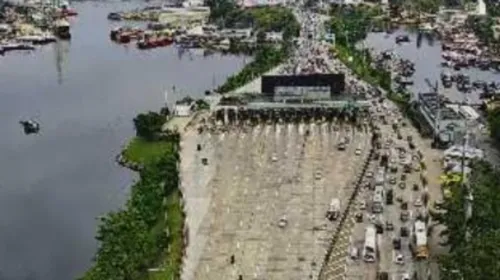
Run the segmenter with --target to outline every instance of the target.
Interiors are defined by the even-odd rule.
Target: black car
[[[392,205],[393,203],[393,190],[391,189],[389,189],[387,193],[386,200],[386,204],[388,205]]]
[[[409,236],[409,232],[408,228],[403,226],[403,227],[400,228],[400,233],[401,237],[407,237]]]

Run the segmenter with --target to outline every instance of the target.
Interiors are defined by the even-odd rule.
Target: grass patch
[[[157,159],[167,152],[171,151],[173,145],[168,141],[147,141],[139,137],[134,137],[130,142],[123,152],[123,156],[129,161],[140,164],[144,165]]]
[[[164,253],[158,266],[162,271],[153,272],[149,273],[149,280],[175,280],[180,278],[181,267],[183,254],[183,218],[182,207],[180,201],[180,192],[177,190],[171,193],[166,199],[166,210],[167,216],[166,221],[166,225],[170,234],[168,238],[168,248]]]

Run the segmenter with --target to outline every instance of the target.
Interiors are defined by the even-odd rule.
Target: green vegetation
[[[287,40],[298,35],[300,31],[300,26],[295,17],[290,9],[283,7],[260,7],[249,9],[241,9],[237,7],[235,1],[229,0],[211,0],[206,3],[211,7],[210,21],[217,23],[218,26],[226,28],[253,28],[255,33],[272,31],[279,32],[283,32],[284,39]]]
[[[180,191],[176,191],[167,197],[166,206],[167,219],[166,220],[167,225],[166,226],[169,233],[167,241],[169,247],[168,251],[164,251],[159,265],[161,270],[149,274],[149,280],[162,280],[179,279],[179,275],[181,267],[184,245],[183,238],[184,217],[181,202]]]
[[[168,141],[148,141],[143,138],[139,137],[135,137],[130,141],[128,145],[123,152],[123,156],[129,161],[141,164],[143,166],[149,163],[156,161],[164,154],[172,150],[172,144]]]
[[[142,138],[145,140],[150,141],[157,140],[162,129],[163,124],[166,122],[166,116],[155,112],[149,112],[146,114],[140,114],[133,120],[136,131],[137,136]]]
[[[373,23],[373,18],[380,15],[381,11],[377,8],[371,8],[362,6],[356,7],[352,7],[336,6],[332,11],[332,19],[329,25],[330,31],[336,35],[336,41],[335,50],[337,57],[351,69],[360,78],[375,86],[379,86],[387,91],[391,92],[391,76],[389,72],[382,69],[373,68],[372,58],[368,50],[360,50],[356,49],[355,44],[360,41],[365,39]]]
[[[281,63],[284,62],[288,55],[280,49],[269,46],[265,46],[258,50],[253,61],[248,64],[238,73],[229,77],[226,82],[217,88],[216,91],[222,93],[226,93],[234,90],[250,82],[255,79],[259,76],[275,67]]]
[[[179,158],[179,144],[180,136],[173,132],[165,132],[159,137],[154,137],[150,140],[139,136],[132,141],[124,153],[129,160],[142,162],[143,168],[140,172],[140,180],[132,186],[130,197],[123,208],[101,217],[96,239],[100,242],[93,267],[84,275],[83,280],[114,280],[179,279],[183,248],[183,215],[178,186],[179,182],[178,168]],[[157,134],[160,126],[158,114],[153,113],[139,115],[134,121],[137,130],[142,129],[148,132],[144,135]],[[148,268],[159,268],[159,272],[148,272]],[[164,123],[166,117],[162,116]]]
[[[500,213],[500,193],[498,189],[500,182],[500,170],[484,162],[476,162],[469,181],[473,194],[473,207],[471,219],[465,220],[466,203],[468,195],[461,183],[450,183],[447,187],[451,189],[452,195],[445,198],[444,207],[446,211],[438,213],[431,213],[435,221],[445,224],[447,229],[441,233],[447,237],[447,243],[450,247],[450,253],[441,257],[440,262],[442,270],[441,279],[445,280],[460,279],[474,280],[491,279],[497,279],[500,274],[500,251],[496,248],[500,240],[500,221],[498,217]]]
[[[497,147],[500,147],[500,108],[495,108],[489,111],[488,110],[488,114],[487,118],[490,135],[494,142]]]
[[[233,1],[229,0],[211,0],[207,3],[211,8],[211,12],[210,19],[221,27],[228,28],[252,28],[255,37],[257,41],[257,47],[250,53],[254,55],[254,61],[248,64],[238,73],[232,76],[215,91],[222,93],[226,93],[236,89],[242,86],[282,63],[288,57],[292,44],[292,39],[300,34],[300,25],[290,9],[283,7],[262,7],[250,9],[239,9]],[[283,32],[283,42],[277,45],[273,43],[264,43],[265,32],[272,32]],[[233,42],[234,52],[245,48]]]

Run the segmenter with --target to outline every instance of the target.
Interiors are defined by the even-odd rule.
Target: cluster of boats
[[[471,81],[470,77],[468,75],[461,73],[451,74],[447,71],[441,72],[441,82],[445,88],[451,88],[453,85],[455,83],[458,90],[462,92],[467,93],[473,91],[480,91],[480,98],[488,98],[497,94],[500,88],[500,84],[493,82],[488,82],[480,80]]]
[[[414,84],[411,78],[415,72],[415,64],[411,61],[407,59],[403,59],[396,56],[393,52],[389,51],[383,51],[376,57],[376,62],[377,68],[387,69],[389,71],[393,71],[397,74],[394,80],[398,85],[399,88],[403,90],[406,86]]]
[[[475,67],[485,71],[489,70],[493,70],[500,71],[500,61],[496,61],[487,57],[472,53],[468,52],[464,53],[461,53],[455,50],[451,50],[447,47],[443,47],[442,57],[444,60],[441,64],[442,66],[452,68],[458,71],[464,68]]]
[[[141,29],[137,28],[125,27],[118,27],[120,28],[113,29],[110,33],[110,39],[113,41],[124,44],[129,43],[132,41],[137,41],[137,47],[140,49],[148,49],[167,46],[171,45],[174,41],[172,34],[164,34],[160,32],[149,31],[145,31]]]
[[[442,66],[452,68],[458,71],[464,68],[474,67],[483,70],[493,70],[500,71],[500,60],[496,60],[492,54],[484,46],[474,34],[473,32],[464,26],[452,26],[443,29],[442,35],[442,57],[444,60]]]

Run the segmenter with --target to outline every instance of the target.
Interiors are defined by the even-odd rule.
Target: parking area
[[[337,222],[328,220],[326,214],[334,198],[339,198],[341,211],[354,188],[355,175],[366,158],[370,145],[370,135],[365,131],[361,131],[350,126],[334,125],[330,123],[315,123],[311,124],[292,124],[260,125],[253,127],[231,127],[224,132],[208,133],[187,132],[183,137],[181,174],[187,213],[187,223],[189,230],[189,242],[182,279],[316,279]],[[350,231],[343,236],[344,247],[348,247]],[[344,151],[339,149],[339,143],[348,136]],[[345,258],[341,257],[339,262],[345,268]],[[335,251],[339,256],[344,249]]]

